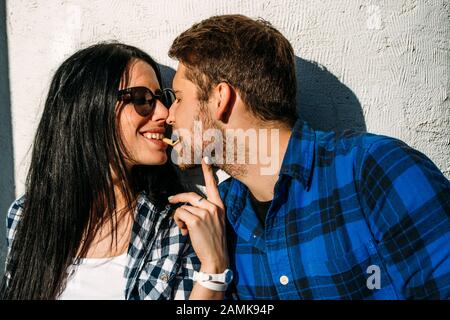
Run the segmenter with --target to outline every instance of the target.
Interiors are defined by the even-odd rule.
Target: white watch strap
[[[216,274],[212,274],[201,272],[194,271],[193,281],[214,281],[218,282],[225,283],[225,277],[224,273]]]
[[[201,272],[194,271],[193,277],[193,281],[197,282],[201,285],[209,289],[216,291],[226,291],[227,288],[233,277],[231,269],[226,269],[223,273],[217,274],[212,274]]]
[[[218,291],[222,292],[227,290],[228,285],[224,283],[216,283],[209,281],[198,281],[199,284],[204,287],[214,291]]]

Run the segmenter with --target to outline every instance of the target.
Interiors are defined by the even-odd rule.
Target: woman
[[[8,253],[6,273],[1,292],[2,299],[184,299],[188,298],[213,299],[223,298],[223,293],[193,282],[194,272],[202,266],[200,271],[226,268],[227,260],[223,243],[223,218],[202,222],[206,237],[213,235],[219,242],[196,239],[203,245],[197,245],[200,261],[196,256],[185,230],[181,232],[172,216],[172,210],[167,201],[168,196],[183,191],[171,165],[167,163],[167,145],[163,140],[171,93],[169,89],[160,90],[161,76],[157,65],[153,59],[137,48],[117,43],[102,43],[79,51],[67,59],[59,68],[53,78],[34,142],[31,164],[27,179],[25,196],[15,201],[8,212]]]

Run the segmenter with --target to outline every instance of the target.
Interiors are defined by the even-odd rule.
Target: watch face
[[[229,284],[229,282],[230,284],[233,278],[233,272],[229,269],[228,268],[225,272],[225,283]]]

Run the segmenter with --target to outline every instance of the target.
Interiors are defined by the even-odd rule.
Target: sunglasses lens
[[[163,92],[163,104],[168,108],[172,105],[176,98],[174,92],[170,89],[165,89]]]
[[[146,104],[134,104],[135,111],[141,116],[146,117],[152,113],[153,109],[148,103],[144,103]]]
[[[127,103],[132,103],[134,106],[136,112],[141,116],[145,117],[151,114],[154,110],[156,106],[156,101],[160,100],[165,107],[168,108],[172,105],[176,98],[175,93],[170,89],[165,89],[163,90],[157,89],[154,95],[147,87],[131,87],[133,88],[124,89],[120,95],[122,95],[118,98]]]
[[[142,88],[138,87],[139,88],[134,88],[131,92],[131,101],[133,104],[136,112],[140,115],[145,117],[152,113],[153,109],[154,109],[155,103],[154,99],[151,94],[146,88]]]

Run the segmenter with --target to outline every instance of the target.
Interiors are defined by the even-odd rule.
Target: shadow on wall
[[[366,131],[366,125],[364,119],[363,112],[359,101],[353,92],[324,67],[314,62],[297,57],[296,58],[297,90],[297,109],[299,116],[310,124],[315,130],[330,131],[342,131],[346,129],[351,129],[357,131]]]
[[[0,2],[0,148],[1,152],[0,161],[0,275],[3,275],[4,267],[4,262],[6,255],[5,215],[10,205],[14,199],[15,186],[14,177],[14,167],[11,114],[9,80],[7,39],[6,24],[6,12],[5,1]]]
[[[172,81],[174,77],[175,73],[175,70],[170,67],[160,64],[158,64],[159,67],[161,72],[162,80],[163,83],[162,84],[163,88],[172,88]]]

